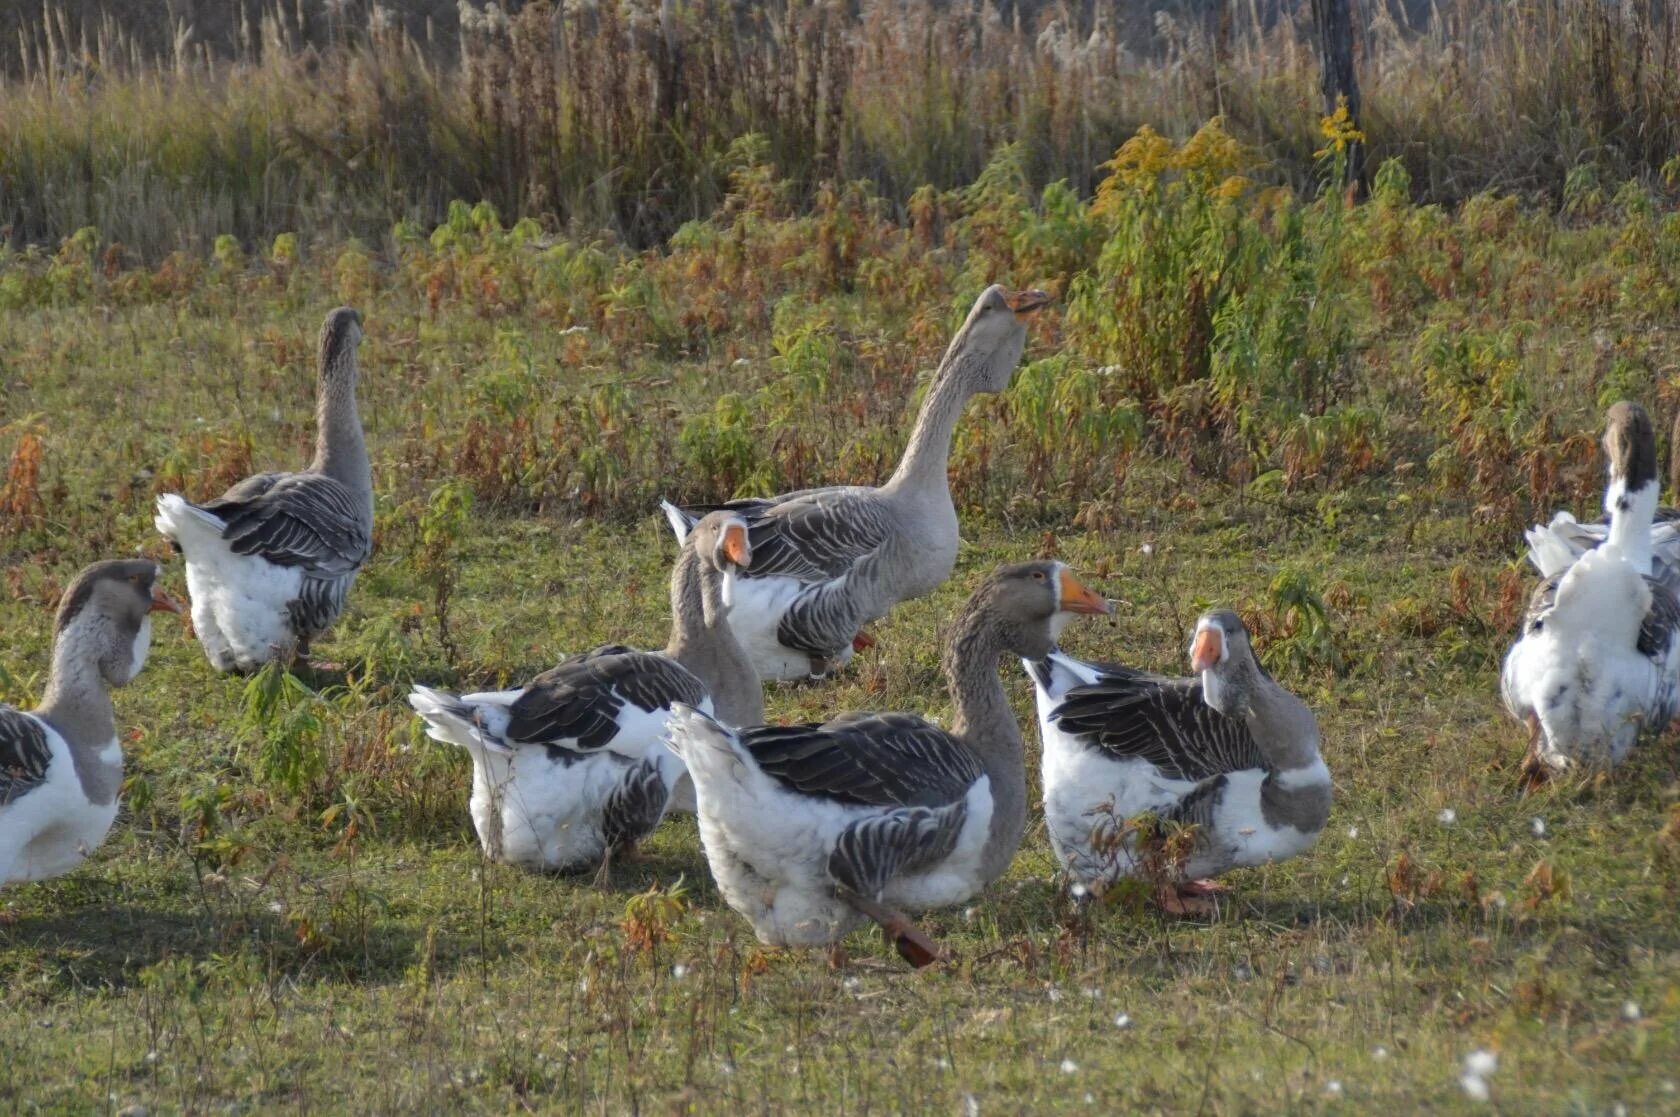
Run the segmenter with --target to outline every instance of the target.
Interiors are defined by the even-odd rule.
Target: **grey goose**
[[[954,426],[974,394],[1006,390],[1025,347],[1027,317],[1050,300],[1039,290],[1014,292],[995,284],[981,293],[941,360],[897,470],[880,488],[849,486],[812,489],[775,497],[734,500],[720,506],[683,509],[665,503],[665,512],[679,538],[711,507],[721,507],[742,515],[749,524],[755,564],[730,583],[731,623],[762,679],[793,679],[823,675],[846,662],[869,639],[859,631],[901,601],[924,595],[945,581],[953,569],[959,546],[958,522],[946,475]]]
[[[178,606],[157,586],[158,566],[148,560],[102,561],[83,570],[64,593],[55,620],[51,667],[41,703],[31,712],[0,703],[0,884],[47,879],[70,871],[104,840],[117,814],[117,793],[123,778],[123,759],[109,688],[126,685],[139,673],[147,658],[151,636],[150,612],[178,612]]]
[[[936,960],[940,951],[904,912],[960,903],[976,894],[1006,869],[1018,848],[1028,817],[1022,737],[999,676],[1000,656],[1046,654],[1073,613],[1108,613],[1109,604],[1083,586],[1058,562],[1041,561],[1001,567],[983,581],[962,610],[944,647],[943,666],[957,714],[949,731],[909,713],[847,713],[820,724],[730,729],[698,710],[678,705],[671,720],[671,744],[687,764],[696,789],[700,835],[723,898],[750,922],[759,940],[772,946],[832,946],[866,918],[879,922],[906,961],[922,966]]]
[[[317,448],[311,464],[301,472],[267,472],[244,479],[215,499],[198,506],[173,493],[159,496],[154,526],[185,555],[193,625],[205,653],[216,670],[250,672],[277,658],[284,662],[308,656],[311,642],[337,621],[358,571],[371,554],[373,522],[373,495],[370,466],[356,400],[357,348],[363,335],[360,314],[341,307],[327,315],[318,339]]]

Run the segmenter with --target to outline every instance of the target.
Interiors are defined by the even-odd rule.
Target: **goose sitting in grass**
[[[52,662],[41,704],[30,713],[0,703],[0,884],[47,879],[73,870],[103,841],[117,813],[117,793],[123,777],[123,756],[108,688],[124,686],[142,670],[150,645],[152,611],[178,612],[178,606],[157,586],[158,566],[148,560],[98,562],[82,571],[64,594],[56,617]]]
[[[311,641],[328,629],[342,612],[351,584],[372,550],[373,502],[370,467],[356,402],[357,348],[363,333],[357,311],[344,307],[329,313],[320,332],[316,454],[302,473],[263,473],[243,480],[215,499],[198,506],[173,493],[158,497],[155,527],[184,553],[194,629],[215,670],[252,672],[276,657],[283,662],[308,657]]]
[[[1026,665],[1035,682],[1042,734],[1044,809],[1052,847],[1073,880],[1097,891],[1123,876],[1151,880],[1162,908],[1181,915],[1211,912],[1212,878],[1229,870],[1289,859],[1312,848],[1327,821],[1332,792],[1316,719],[1306,705],[1275,682],[1256,659],[1246,628],[1236,613],[1220,609],[1199,618],[1190,652],[1194,678],[1172,678],[1082,661],[1058,652]],[[1148,814],[1164,825],[1156,833],[1130,823]]]
[[[671,741],[695,782],[701,838],[714,876],[727,903],[750,921],[760,941],[772,946],[832,946],[866,918],[878,921],[904,958],[919,967],[937,959],[940,951],[904,912],[960,903],[977,893],[1009,866],[1028,817],[1022,739],[998,673],[1000,656],[1041,656],[1053,647],[1061,626],[1075,613],[1108,613],[1108,604],[1079,583],[1060,563],[1043,561],[1004,566],[985,579],[968,602],[944,646],[943,665],[957,713],[949,732],[911,713],[848,713],[823,724],[730,729],[698,710],[679,705],[671,720]]]
[[[940,363],[896,473],[880,488],[848,486],[813,489],[770,498],[737,500],[721,506],[744,515],[749,525],[755,564],[731,586],[731,623],[762,679],[820,677],[849,661],[855,649],[871,642],[861,627],[885,615],[896,603],[926,594],[949,578],[959,547],[958,523],[946,473],[954,427],[974,394],[1007,389],[1025,345],[1027,317],[1048,302],[1049,296],[1035,289],[1014,293],[994,284],[980,295]],[[679,509],[667,503],[662,506],[680,540],[704,509]]]
[[[1661,732],[1680,709],[1680,601],[1665,581],[1653,576],[1652,526],[1659,490],[1655,436],[1649,416],[1640,404],[1622,401],[1609,408],[1603,443],[1610,469],[1604,504],[1610,520],[1607,541],[1542,581],[1533,594],[1519,637],[1506,657],[1501,678],[1504,701],[1511,713],[1530,728],[1530,740],[1520,779],[1526,791],[1545,781],[1549,774],[1575,765],[1612,766],[1624,759],[1643,730]]]
[[[600,863],[604,874],[611,855],[627,852],[656,827],[670,805],[694,810],[693,793],[681,762],[664,744],[667,716],[678,701],[713,712],[730,724],[755,724],[762,719],[762,688],[725,620],[721,572],[751,563],[745,523],[732,513],[713,513],[697,525],[672,574],[673,625],[665,651],[646,653],[613,644],[568,659],[517,690],[454,695],[416,685],[409,699],[432,738],[468,749],[473,765],[472,818],[487,857],[540,870],[575,871]]]

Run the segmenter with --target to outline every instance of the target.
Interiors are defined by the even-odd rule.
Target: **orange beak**
[[[1025,316],[1041,308],[1049,303],[1052,297],[1046,292],[1038,289],[1031,289],[1018,292],[1006,298],[1006,303],[1017,316]]]
[[[181,611],[181,606],[159,587],[154,586],[151,595],[151,607],[150,612],[167,612],[179,615]]]
[[[733,523],[724,529],[723,537],[719,546],[722,553],[729,561],[744,569],[750,565],[752,552],[745,527],[738,523]]]
[[[1063,569],[1060,574],[1060,607],[1062,611],[1081,614],[1106,615],[1113,613],[1112,607],[1108,601],[1095,593],[1076,579],[1068,570]]]
[[[1218,628],[1201,628],[1196,634],[1191,651],[1191,669],[1198,673],[1211,669],[1219,663],[1223,654],[1223,634]]]

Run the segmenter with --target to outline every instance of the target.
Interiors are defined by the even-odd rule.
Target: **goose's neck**
[[[1027,796],[1024,751],[1021,734],[1000,677],[999,663],[1006,650],[1001,635],[978,610],[963,617],[944,655],[944,668],[957,713],[951,731],[975,753],[988,777],[993,804],[990,828],[981,856],[981,874],[985,884],[1004,873],[1018,848],[1027,822]]]
[[[723,599],[724,574],[697,556],[692,543],[683,547],[673,573],[671,595],[673,622],[666,654],[693,673],[705,685],[711,697],[715,716],[729,726],[740,727],[763,723],[762,687],[750,660],[734,636],[727,620],[728,608]]]
[[[948,356],[942,363],[924,400],[899,466],[883,488],[890,492],[918,495],[949,493],[948,464],[955,426],[975,392],[975,378],[969,374],[964,356]]]
[[[1304,703],[1261,671],[1256,662],[1245,667],[1234,667],[1217,674],[1211,671],[1203,673],[1204,694],[1208,703],[1223,713],[1244,723],[1271,770],[1288,771],[1311,767],[1321,762],[1315,718]]]
[[[75,752],[104,749],[116,736],[114,708],[97,662],[97,654],[89,649],[79,630],[85,622],[79,618],[55,642],[52,664],[41,702],[35,712],[55,728]]]
[[[1650,575],[1652,560],[1650,530],[1658,506],[1660,483],[1654,478],[1631,491],[1623,478],[1614,477],[1606,489],[1605,508],[1610,520],[1607,543],[1617,547],[1625,559],[1642,573]]]
[[[318,390],[316,451],[310,469],[338,481],[367,502],[370,519],[372,508],[371,471],[355,393],[356,379],[353,367],[323,370]],[[353,362],[354,357],[339,357],[340,361]]]

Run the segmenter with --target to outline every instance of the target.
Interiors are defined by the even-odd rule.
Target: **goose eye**
[[[1042,571],[1034,571],[1032,577],[1036,580],[1042,581],[1046,578]]]

